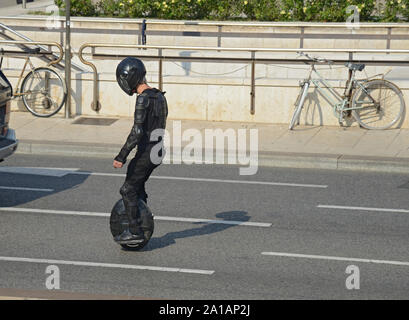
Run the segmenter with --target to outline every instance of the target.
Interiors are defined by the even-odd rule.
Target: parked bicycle
[[[17,55],[12,57],[14,58],[26,60],[24,66],[20,74],[16,89],[13,93],[13,98],[22,97],[23,104],[29,112],[38,117],[50,117],[59,112],[65,103],[67,94],[66,83],[62,79],[58,73],[49,67],[35,67],[31,61],[29,56],[19,56]],[[40,53],[40,48],[36,48],[34,49],[25,49],[25,52],[29,54],[36,54]],[[23,78],[27,66],[29,66],[30,70],[28,74]],[[0,63],[0,70],[3,62],[3,56],[0,51],[2,57]]]
[[[405,108],[405,104],[402,92],[396,85],[391,82],[384,79],[384,75],[378,79],[370,79],[382,75],[378,75],[364,79],[355,79],[356,72],[364,70],[365,64],[346,63],[345,65],[349,70],[349,76],[344,89],[344,94],[340,95],[331,85],[329,82],[322,77],[315,67],[316,64],[325,64],[332,65],[334,62],[326,59],[311,57],[303,52],[298,54],[308,59],[307,63],[311,65],[308,78],[300,82],[301,89],[295,103],[295,110],[289,125],[289,129],[292,130],[296,124],[299,124],[301,111],[305,102],[309,89],[312,83],[331,105],[340,125],[343,126],[344,120],[352,115],[361,127],[368,129],[388,129],[397,123],[402,116]]]

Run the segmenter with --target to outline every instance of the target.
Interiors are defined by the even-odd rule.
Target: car
[[[18,145],[18,141],[16,137],[15,131],[9,128],[10,112],[10,101],[12,97],[12,87],[10,83],[0,69],[0,162],[2,161],[7,157],[13,154],[16,150]]]

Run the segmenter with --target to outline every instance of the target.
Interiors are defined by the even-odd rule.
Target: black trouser
[[[120,190],[127,212],[129,207],[136,207],[138,199],[141,199],[147,202],[147,196],[145,188],[145,184],[155,168],[160,165],[152,163],[150,156],[151,150],[155,144],[139,145],[138,150],[135,156],[131,161],[128,166],[127,170],[127,174],[125,182]]]

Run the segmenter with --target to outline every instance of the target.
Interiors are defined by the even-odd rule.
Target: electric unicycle
[[[141,217],[142,222],[141,227],[144,234],[145,240],[136,243],[132,243],[120,244],[124,249],[133,250],[138,250],[143,248],[149,241],[153,233],[154,229],[154,220],[152,212],[144,201],[138,198],[138,207]],[[128,217],[126,213],[124,204],[122,198],[116,202],[111,212],[110,221],[110,229],[112,234],[114,238],[129,228],[129,222]]]

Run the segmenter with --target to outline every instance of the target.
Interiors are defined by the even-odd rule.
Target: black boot
[[[141,227],[142,222],[139,210],[137,206],[130,206],[125,205],[125,207],[129,222],[129,229],[126,230],[121,234],[115,237],[115,241],[121,244],[136,244],[144,241],[145,239],[143,231]]]

